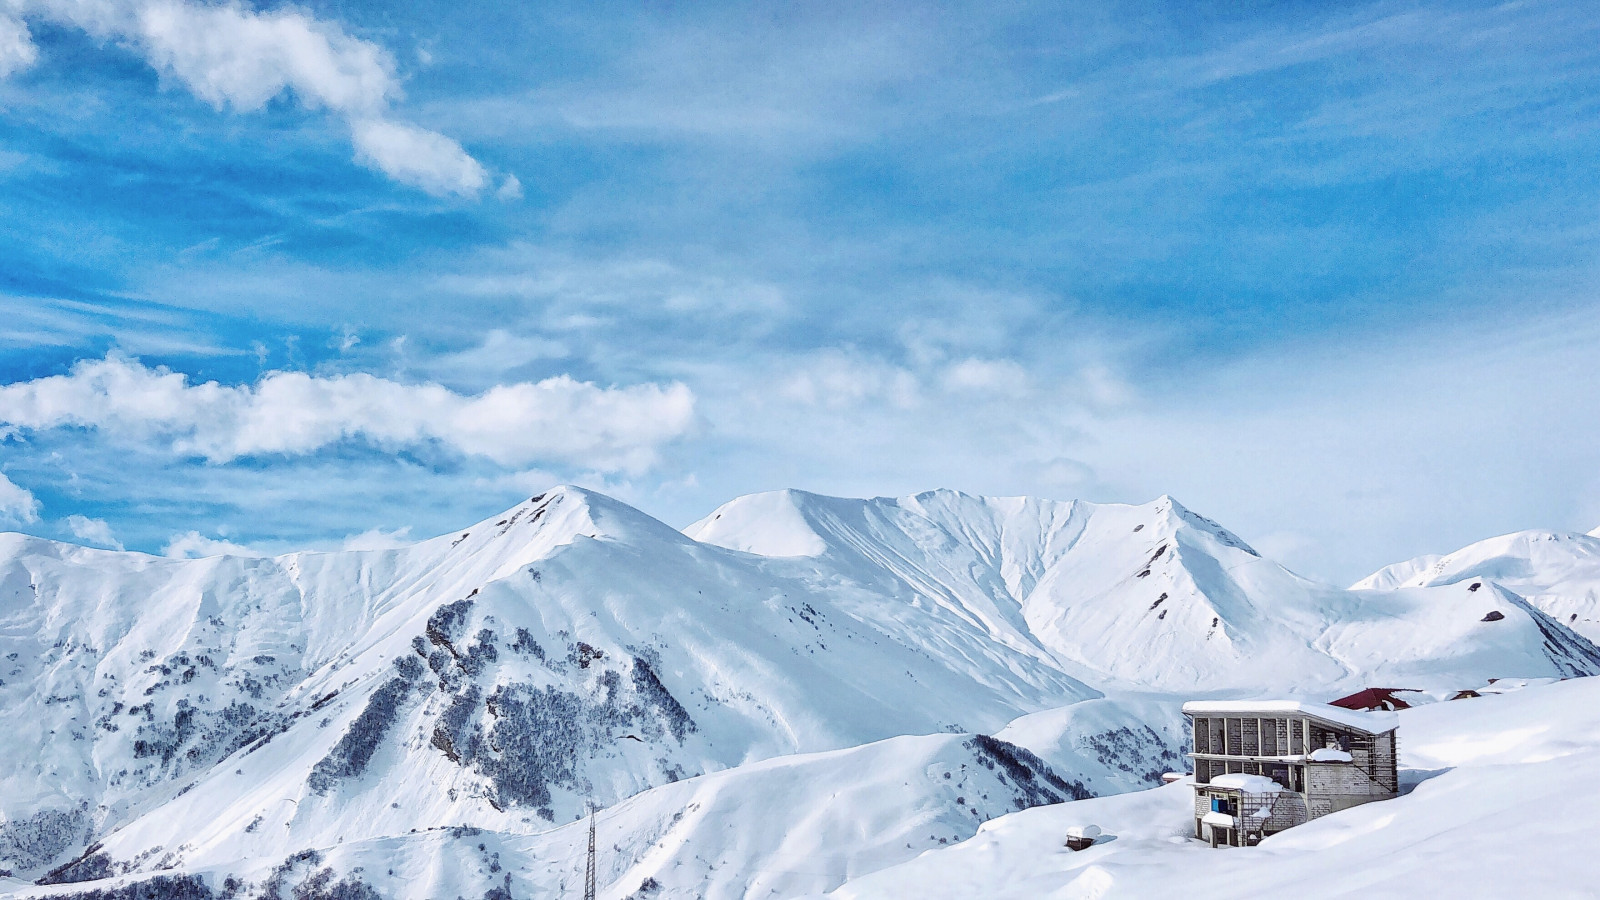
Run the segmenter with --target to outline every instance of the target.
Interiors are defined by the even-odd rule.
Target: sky
[[[176,555],[392,545],[468,526],[558,482],[595,487],[681,528],[738,494],[789,487],[850,496],[901,495],[941,487],[981,493],[1136,503],[1168,493],[1301,573],[1345,584],[1389,562],[1524,528],[1587,531],[1600,525],[1600,172],[1600,19],[1584,3],[589,4],[388,2],[209,3],[198,0],[0,0],[0,527],[85,544]]]

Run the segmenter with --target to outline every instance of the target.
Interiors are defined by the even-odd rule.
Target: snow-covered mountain
[[[1182,763],[1171,747],[1181,729],[1165,710],[1143,734],[1128,728],[1129,716],[1149,712],[1149,704],[1094,700],[1077,716],[1046,715],[1026,728],[1056,751],[1057,766],[1071,753],[1074,776],[1066,779],[1030,751],[1001,739],[969,734],[904,736],[842,750],[784,756],[653,788],[608,807],[597,815],[602,896],[727,898],[811,893],[837,887],[848,879],[966,839],[992,818],[1032,806],[1147,787],[1155,774]],[[315,854],[276,851],[225,840],[194,849],[181,865],[184,875],[215,886],[231,877],[261,892],[278,876],[286,889],[305,891],[321,871],[385,897],[501,897],[497,889],[518,897],[563,896],[577,892],[582,882],[587,822],[542,829],[439,826],[426,821],[414,830],[397,829],[366,839],[327,840]],[[173,812],[191,821],[210,821],[205,810],[185,806]],[[270,834],[275,823],[262,821],[255,833]]]
[[[815,567],[912,603],[929,602],[982,627],[1017,648],[1037,647],[1073,675],[1091,684],[1141,690],[1320,690],[1370,680],[1456,684],[1488,671],[1592,674],[1600,660],[1592,647],[1506,591],[1450,585],[1404,590],[1348,591],[1302,578],[1259,554],[1223,527],[1166,497],[1138,506],[1014,498],[981,498],[943,490],[900,499],[850,500],[786,491],[736,499],[685,531],[699,541],[770,556],[806,558]]]
[[[1473,580],[1491,581],[1519,595],[1555,619],[1592,641],[1600,641],[1600,528],[1587,534],[1540,531],[1523,531],[1484,540],[1447,555],[1426,555],[1384,567],[1356,584],[1355,589],[1389,589],[1408,587],[1451,585]]]
[[[1378,681],[1426,688],[1477,685],[1492,677],[1559,677],[1600,672],[1600,649],[1493,582],[1348,591],[1306,580],[1267,560],[1225,529],[1166,498],[1135,506],[974,497],[944,490],[900,499],[848,500],[789,491],[737,499],[681,533],[620,502],[578,488],[559,488],[461,531],[399,549],[181,561],[82,548],[18,535],[0,535],[0,750],[0,867],[19,891],[30,881],[131,883],[163,876],[163,891],[243,895],[350,896],[535,896],[570,886],[582,812],[594,804],[612,833],[606,896],[727,896],[818,891],[970,835],[985,820],[1024,806],[1147,787],[1184,760],[1175,699],[1200,691],[1328,696]]]

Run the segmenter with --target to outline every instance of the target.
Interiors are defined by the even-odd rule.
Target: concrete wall
[[[1275,795],[1253,794],[1243,794],[1235,792],[1218,792],[1216,796],[1223,796],[1239,801],[1240,821],[1252,822],[1251,814],[1270,803],[1272,814],[1263,823],[1263,830],[1270,834],[1304,823],[1307,819],[1307,804],[1303,795],[1285,790]],[[1194,818],[1203,818],[1210,810],[1211,793],[1202,790],[1195,793]]]

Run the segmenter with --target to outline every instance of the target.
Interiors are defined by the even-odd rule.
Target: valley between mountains
[[[786,491],[737,498],[681,532],[600,493],[562,486],[453,533],[398,549],[176,560],[0,534],[0,896],[130,898],[521,898],[582,896],[590,808],[595,809],[601,898],[968,896],[950,866],[1014,896],[1139,896],[1152,886],[1122,868],[1235,866],[1259,849],[1285,867],[1320,865],[1311,830],[1338,828],[1338,814],[1235,854],[1231,862],[1163,849],[1181,836],[1162,773],[1188,770],[1183,701],[1200,697],[1330,699],[1371,686],[1409,688],[1435,699],[1509,678],[1530,686],[1512,696],[1427,705],[1408,714],[1434,748],[1410,759],[1418,790],[1351,815],[1371,843],[1387,807],[1406,825],[1391,838],[1420,842],[1461,804],[1427,799],[1482,773],[1463,749],[1547,717],[1571,733],[1502,762],[1558,779],[1563,757],[1590,764],[1600,738],[1581,715],[1600,664],[1600,536],[1531,531],[1388,567],[1347,589],[1308,580],[1263,557],[1228,529],[1164,496],[1142,506],[972,496],[948,491],[862,501]],[[1130,835],[1058,865],[1059,828],[1085,809]],[[996,840],[1027,858],[996,869]]]

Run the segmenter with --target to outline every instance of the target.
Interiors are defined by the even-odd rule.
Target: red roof
[[[1398,693],[1414,693],[1415,689],[1387,688],[1367,688],[1358,692],[1336,700],[1330,701],[1328,705],[1354,710],[1387,710],[1391,711],[1410,708],[1411,704],[1402,698],[1394,696]]]

